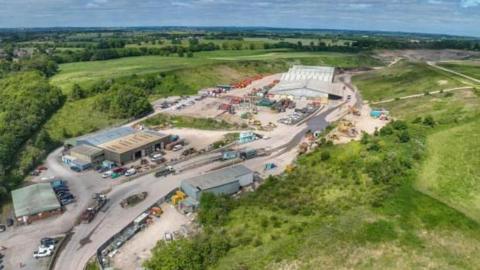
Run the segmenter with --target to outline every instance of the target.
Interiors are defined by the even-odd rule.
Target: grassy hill
[[[109,79],[126,76],[134,74],[143,74],[188,69],[206,65],[226,63],[242,61],[267,61],[284,60],[293,63],[297,63],[325,65],[329,65],[341,67],[352,67],[380,65],[378,61],[366,54],[352,54],[309,52],[293,52],[282,50],[243,50],[239,51],[218,51],[197,53],[193,58],[186,58],[174,56],[151,56],[131,57],[102,61],[95,61],[71,63],[60,65],[60,72],[50,80],[53,84],[64,89],[64,91],[69,92],[73,84],[77,83],[83,86],[87,86],[95,81]]]
[[[422,170],[416,186],[421,191],[447,203],[453,207],[458,209],[478,222],[480,222],[480,169],[480,159],[478,156],[480,152],[480,121],[474,120],[464,124],[437,132],[429,136],[427,142],[428,154],[428,158]]]
[[[414,94],[418,94],[461,86],[464,86],[457,78],[446,73],[438,70],[429,66],[425,63],[402,61],[392,66],[384,69],[376,70],[353,77],[353,81],[362,93],[365,100],[376,101],[391,98],[406,96]]]
[[[480,79],[480,61],[456,61],[454,62],[447,62],[439,63],[438,65],[461,73],[474,78],[479,79]]]

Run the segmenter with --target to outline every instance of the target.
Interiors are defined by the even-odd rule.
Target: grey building
[[[71,149],[70,151],[70,155],[76,158],[87,162],[93,164],[99,164],[105,160],[105,155],[103,150],[97,147],[86,144],[82,144]]]
[[[233,194],[239,191],[241,187],[247,186],[253,183],[253,174],[254,172],[243,165],[237,165],[225,168],[201,175],[186,179],[181,182],[181,189],[191,198],[198,201],[203,193],[207,192],[211,192],[215,194]]]

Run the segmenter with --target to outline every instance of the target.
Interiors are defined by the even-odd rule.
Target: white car
[[[130,168],[132,169],[127,170],[124,175],[127,176],[131,176],[136,174],[136,169],[134,168]]]
[[[110,177],[113,173],[114,172],[110,170],[108,171],[107,171],[102,174],[102,178],[106,178]]]
[[[172,150],[174,151],[178,151],[183,149],[183,145],[179,144],[177,145],[175,145]]]
[[[163,155],[161,154],[154,154],[151,158],[152,162],[153,161],[161,160],[163,157]]]
[[[33,257],[36,259],[40,258],[45,257],[51,256],[53,252],[51,252],[53,251],[49,249],[46,249],[42,250],[36,251],[33,253]]]
[[[50,245],[46,246],[42,245],[38,248],[38,252],[43,252],[47,250],[49,250],[53,251],[55,247],[54,245]]]

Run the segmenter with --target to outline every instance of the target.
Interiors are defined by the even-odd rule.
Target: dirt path
[[[436,65],[436,63],[434,62],[428,61],[427,64],[431,66],[440,70],[448,72],[464,78],[474,82],[476,83],[480,83],[480,80],[464,74],[447,68]]]
[[[370,104],[374,105],[376,104],[380,104],[392,102],[399,99],[401,100],[405,99],[416,98],[425,96],[425,93],[420,93],[422,94],[417,94],[405,96],[397,98],[386,99],[384,100],[374,102],[370,102]],[[437,94],[443,91],[444,92],[448,92],[460,90],[470,90],[474,88],[470,86],[466,86],[464,87],[459,87],[447,89],[440,90],[434,91],[429,92],[429,94]]]

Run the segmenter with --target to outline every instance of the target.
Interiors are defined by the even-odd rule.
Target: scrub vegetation
[[[438,268],[464,268],[480,262],[474,255],[480,240],[480,226],[457,211],[413,188],[425,158],[426,142],[431,127],[423,123],[409,123],[397,121],[382,129],[377,136],[365,135],[362,141],[336,147],[326,143],[313,153],[301,157],[294,172],[277,177],[270,177],[256,192],[246,194],[238,199],[210,195],[202,197],[198,219],[205,229],[202,234],[191,240],[181,240],[169,245],[161,243],[153,250],[154,257],[145,263],[147,269],[311,269],[321,264],[324,268],[358,268],[407,269],[431,266]],[[188,250],[188,256],[178,256],[178,249]],[[219,234],[229,241],[219,243]],[[321,158],[328,152],[330,159]],[[194,265],[198,268],[188,268]]]
[[[384,100],[384,99],[401,97],[415,94],[419,94],[462,86],[466,86],[456,77],[429,66],[426,63],[402,61],[392,66],[384,69],[376,70],[353,77],[354,84],[359,88],[365,100],[374,101]]]
[[[439,63],[438,65],[461,73],[474,78],[479,79],[480,79],[480,61],[457,61],[453,62]]]

